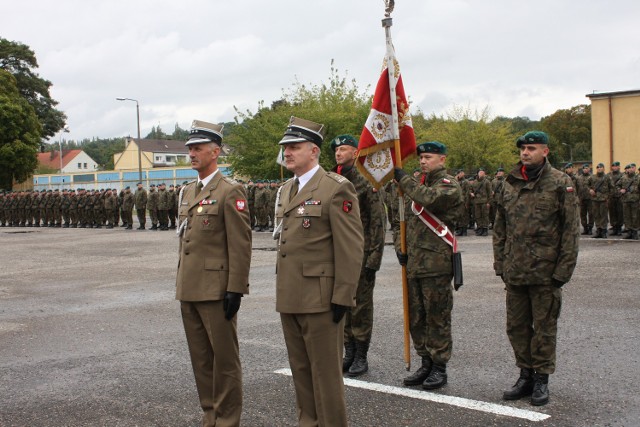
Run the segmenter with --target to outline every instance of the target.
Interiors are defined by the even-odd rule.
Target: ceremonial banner
[[[370,113],[365,124],[359,141],[357,166],[360,171],[372,184],[375,188],[379,188],[393,177],[393,167],[397,164],[394,148],[395,140],[399,138],[402,160],[415,155],[416,145],[409,108],[402,81],[399,66],[392,48],[388,48],[387,56],[385,57],[384,66],[376,87]],[[397,113],[397,123],[394,123],[392,104],[395,108]],[[393,64],[393,69],[389,70],[387,64]]]
[[[284,152],[282,147],[281,145],[279,153],[276,159],[276,163],[282,166],[286,166],[284,155]]]

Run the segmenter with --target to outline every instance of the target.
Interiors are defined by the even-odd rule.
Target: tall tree
[[[561,109],[548,116],[542,118],[541,123],[542,129],[550,136],[551,161],[556,164],[571,160],[591,160],[591,105],[583,104],[566,109]]]
[[[25,181],[37,166],[37,154],[40,144],[41,127],[33,107],[20,95],[15,78],[9,73],[0,69],[0,188],[11,189],[14,181],[21,182]]]
[[[33,108],[41,125],[41,137],[45,139],[51,138],[66,125],[66,115],[61,111],[55,108],[58,102],[51,98],[49,90],[53,83],[40,77],[35,71],[38,67],[35,54],[28,46],[18,42],[10,41],[0,37],[0,67],[15,77],[19,92]]]
[[[229,159],[235,171],[239,174],[255,178],[280,178],[280,167],[275,162],[279,149],[278,143],[292,115],[325,124],[327,130],[320,160],[323,167],[330,168],[335,164],[329,142],[339,134],[351,134],[358,138],[368,115],[371,103],[371,96],[360,90],[355,81],[340,76],[338,71],[332,66],[328,83],[314,84],[309,86],[296,82],[290,90],[283,93],[283,98],[275,102],[269,107],[260,102],[256,112],[236,110],[236,125],[229,131],[229,135],[224,141],[234,149]],[[291,175],[285,171],[287,177]]]

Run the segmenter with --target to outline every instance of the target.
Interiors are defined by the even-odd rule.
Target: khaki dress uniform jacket
[[[196,197],[196,183],[192,182],[183,188],[179,207],[179,259],[176,282],[176,299],[181,301],[182,316],[200,401],[204,412],[203,425],[230,426],[239,425],[242,407],[242,378],[237,335],[237,315],[230,320],[224,318],[223,299],[227,291],[245,294],[249,293],[249,275],[251,256],[251,232],[249,224],[249,214],[245,190],[241,185],[217,173]]]
[[[299,425],[341,426],[347,424],[342,371],[342,354],[344,317],[338,324],[332,321],[331,303],[355,307],[355,295],[363,259],[363,232],[357,196],[353,185],[344,177],[320,168],[299,192],[289,201],[289,196],[294,180],[289,180],[283,185],[276,211],[276,218],[281,227],[277,253],[276,310],[281,313],[281,320],[297,397]]]

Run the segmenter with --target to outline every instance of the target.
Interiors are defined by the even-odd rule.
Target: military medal
[[[303,219],[302,224],[303,228],[308,229],[309,229],[311,225],[310,218],[306,217],[304,218]]]
[[[304,215],[305,213],[305,211],[304,206],[300,206],[297,210],[297,213],[300,215]]]
[[[203,207],[201,206],[200,205],[197,209],[197,212],[200,213],[203,211]]]
[[[204,220],[203,218],[202,225],[206,227],[207,226],[209,225],[209,221],[206,217]]]

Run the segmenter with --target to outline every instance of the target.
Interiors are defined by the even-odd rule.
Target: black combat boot
[[[426,390],[434,390],[442,387],[447,384],[447,380],[446,365],[433,364],[433,367],[429,375],[422,384],[422,388]]]
[[[343,361],[343,372],[348,372],[350,367],[353,363],[355,355],[356,347],[355,339],[353,338],[344,342],[345,351]]]
[[[632,234],[632,238],[630,239],[635,240],[639,240],[638,231],[636,230],[632,230],[631,232]]]
[[[462,229],[462,236],[466,236],[468,235],[467,233],[467,229],[468,228],[464,227]]]
[[[581,235],[588,235],[590,234],[588,225],[583,227],[583,233],[582,231]]]
[[[482,233],[481,235],[484,236],[488,236],[488,230],[487,228],[483,228]]]
[[[534,379],[533,392],[531,396],[531,404],[535,406],[541,406],[547,404],[549,400],[549,395],[548,384],[549,374],[534,373]]]
[[[597,227],[595,235],[592,236],[592,238],[603,238],[602,233],[602,229],[598,228]]]
[[[404,385],[409,386],[419,385],[423,383],[427,378],[431,372],[433,363],[429,356],[423,356],[422,359],[422,364],[420,368],[413,374],[407,377],[403,380]]]
[[[367,355],[370,343],[367,341],[357,341],[357,339],[355,343],[356,347],[356,351],[353,363],[349,369],[348,374],[351,377],[356,377],[362,375],[368,371],[368,366]]]
[[[477,228],[475,231],[475,235],[478,236],[482,236],[482,230],[484,229],[480,228]]]
[[[534,373],[533,369],[527,368],[521,368],[520,375],[517,381],[511,389],[504,391],[503,396],[503,400],[516,400],[521,398],[525,396],[531,395],[533,390],[534,380]]]

